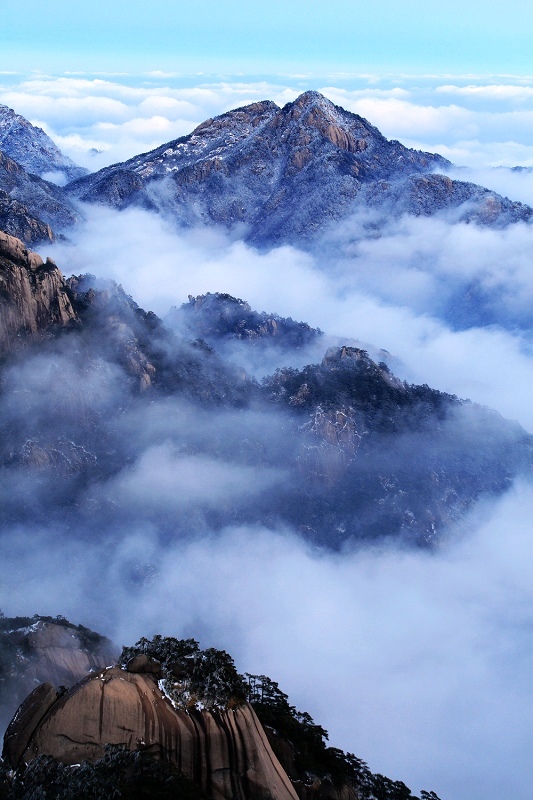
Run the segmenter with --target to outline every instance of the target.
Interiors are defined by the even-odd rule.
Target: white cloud
[[[226,530],[219,536],[162,547],[152,531],[137,526],[105,543],[67,543],[43,531],[18,531],[0,544],[6,578],[4,589],[18,613],[59,613],[100,628],[121,643],[131,643],[141,635],[196,636],[204,646],[219,646],[234,654],[239,669],[272,676],[289,695],[292,702],[329,730],[331,744],[348,749],[368,761],[373,770],[404,781],[415,791],[433,788],[442,798],[498,800],[507,793],[517,800],[528,800],[532,775],[530,753],[530,662],[533,644],[530,608],[533,600],[530,566],[533,558],[530,524],[533,507],[532,487],[521,486],[497,503],[478,511],[474,535],[452,539],[438,552],[366,549],[337,555],[314,552],[289,532],[239,528]],[[155,579],[131,588],[130,576],[148,566]],[[35,560],[37,552],[46,552],[46,559]]]
[[[533,283],[529,266],[533,232],[529,226],[515,225],[499,232],[468,225],[450,225],[442,220],[406,218],[393,225],[383,237],[352,244],[350,221],[340,228],[322,259],[286,246],[262,254],[217,230],[204,228],[178,233],[153,214],[137,210],[118,212],[96,207],[86,209],[88,223],[78,230],[75,247],[59,243],[46,249],[66,273],[90,272],[115,279],[144,307],[164,316],[170,306],[185,303],[187,296],[222,291],[247,300],[255,308],[302,320],[329,333],[385,348],[402,362],[397,368],[410,382],[423,383],[489,405],[533,430],[533,364],[526,335],[499,327],[473,327],[469,330],[453,330],[442,317],[444,300],[467,290],[470,281],[478,281],[494,300],[492,312],[505,323],[505,314],[528,315],[533,297]]]
[[[466,86],[446,85],[439,86],[435,88],[435,93],[465,96],[471,98],[479,98],[499,101],[516,100],[529,100],[533,99],[533,87],[521,85],[497,84],[489,85],[470,85]]]
[[[260,469],[234,464],[227,460],[211,458],[200,455],[186,455],[178,451],[169,444],[165,443],[147,448],[134,465],[121,472],[117,479],[108,482],[102,492],[105,496],[142,514],[164,506],[166,513],[173,514],[189,506],[220,509],[229,503],[233,506],[240,504],[283,480],[284,474],[268,468]]]

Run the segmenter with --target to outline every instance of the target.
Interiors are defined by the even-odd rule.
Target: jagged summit
[[[0,149],[17,162],[28,172],[41,176],[46,173],[57,172],[64,173],[67,180],[72,180],[86,174],[87,170],[76,165],[68,156],[64,155],[46,133],[39,127],[33,125],[23,117],[7,106],[0,104]]]
[[[83,201],[103,203],[119,209],[134,205],[158,211],[183,226],[220,224],[230,229],[238,226],[239,234],[252,243],[262,245],[289,243],[300,245],[313,241],[332,222],[346,217],[362,208],[373,208],[385,219],[403,213],[428,214],[459,208],[458,218],[485,224],[500,225],[531,218],[533,211],[484,189],[432,174],[450,168],[450,162],[438,155],[414,150],[384,136],[364,118],[340,108],[316,91],[308,91],[281,108],[271,101],[256,102],[204,122],[188,135],[71,183],[66,190]],[[442,180],[425,181],[426,176]]]

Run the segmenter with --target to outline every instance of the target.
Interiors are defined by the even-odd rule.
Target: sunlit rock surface
[[[76,315],[69,298],[63,276],[54,262],[48,259],[45,263],[39,255],[26,248],[21,240],[0,231],[0,295],[2,299],[0,306],[0,353],[9,350],[25,337],[36,338],[53,327],[63,327],[76,320]]]
[[[43,682],[53,685],[54,691],[60,686],[71,687],[93,670],[100,669],[116,662],[118,652],[114,645],[106,638],[82,626],[76,626],[65,620],[35,616],[28,618],[0,618],[0,658],[2,667],[0,685],[0,726],[5,726],[25,696]]]
[[[160,758],[171,760],[187,776],[198,782],[213,800],[296,800],[297,796],[288,777],[274,755],[265,733],[252,708],[247,703],[230,710],[194,711],[187,712],[175,709],[159,689],[157,675],[152,672],[132,672],[113,667],[90,675],[64,694],[55,698],[49,686],[40,687],[20,708],[8,729],[5,739],[4,756],[13,767],[41,754],[51,755],[65,763],[94,762],[103,755],[105,743],[126,745],[130,750],[143,749]]]

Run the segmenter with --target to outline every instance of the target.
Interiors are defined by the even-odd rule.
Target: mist
[[[436,554],[390,547],[333,555],[311,549],[288,530],[234,528],[191,542],[162,547],[151,529],[133,526],[102,543],[66,541],[48,530],[16,530],[2,540],[1,555],[5,570],[6,612],[60,614],[97,628],[122,645],[156,633],[200,639],[203,646],[223,647],[234,655],[239,670],[271,675],[300,709],[307,710],[330,731],[330,742],[366,759],[371,769],[405,781],[414,791],[431,788],[446,799],[499,798],[508,793],[519,800],[527,800],[531,783],[529,697],[532,636],[530,562],[533,494],[530,486],[518,485],[505,499],[476,510],[475,532],[466,537],[451,537]]]
[[[215,227],[178,231],[154,214],[134,209],[120,212],[94,207],[83,207],[88,222],[76,232],[75,245],[58,243],[42,252],[53,257],[66,274],[88,272],[117,281],[143,307],[164,316],[172,306],[187,302],[187,296],[220,291],[248,301],[252,308],[302,320],[340,341],[355,341],[389,353],[394,372],[411,383],[423,383],[489,406],[533,431],[533,413],[530,399],[533,389],[530,324],[533,283],[530,264],[533,228],[518,223],[500,231],[435,219],[405,217],[391,223],[380,238],[358,236],[365,223],[364,217],[348,220],[331,229],[313,252],[285,246],[262,253]],[[319,341],[310,356],[318,356]],[[471,315],[477,322],[467,324]]]
[[[402,537],[347,544],[335,553],[308,539],[271,507],[297,481],[288,415],[253,406],[235,409],[200,408],[187,397],[136,396],[130,378],[106,350],[88,358],[91,342],[72,336],[13,361],[3,375],[0,418],[27,446],[16,463],[3,468],[0,495],[4,524],[0,546],[3,569],[1,604],[6,615],[60,614],[104,633],[121,645],[158,633],[199,639],[202,645],[228,649],[240,670],[271,675],[297,706],[330,731],[330,743],[365,759],[372,770],[406,782],[414,792],[433,789],[445,800],[529,800],[531,783],[531,588],[533,488],[520,479],[499,500],[483,498],[460,523],[445,530],[433,550],[415,549]],[[89,273],[119,282],[140,306],[163,317],[191,295],[220,291],[248,301],[252,308],[302,320],[326,332],[309,350],[281,352],[233,343],[217,350],[259,378],[283,364],[296,367],[319,362],[330,343],[358,343],[405,381],[429,386],[484,404],[533,431],[531,227],[520,224],[498,231],[455,223],[447,217],[390,220],[379,239],[370,235],[364,214],[330,228],[316,248],[281,247],[261,253],[241,241],[245,232],[200,228],[181,232],[149,212],[85,207],[86,223],[41,254],[55,259],[65,275]],[[0,98],[45,127],[72,157],[94,169],[186,133],[208,116],[267,96],[282,104],[298,95],[298,86],[272,83],[217,84],[169,91],[157,87],[133,88],[103,80],[43,79],[4,91]],[[522,173],[488,170],[503,151],[507,166],[533,159],[528,139],[529,117],[522,113],[516,140],[501,148],[506,117],[500,109],[475,109],[463,87],[419,87],[367,86],[351,93],[331,87],[325,94],[411,144],[435,150],[484,172],[454,173],[467,181],[487,175],[487,186],[528,203],[532,195]],[[411,468],[428,437],[399,443],[395,458]],[[447,430],[462,442],[472,433],[469,418],[458,416]],[[52,468],[38,469],[41,449],[53,454]],[[81,431],[91,445],[86,452],[75,443]]]
[[[529,665],[532,644],[529,522],[533,508],[533,488],[521,481],[499,500],[482,499],[466,519],[444,531],[432,551],[415,549],[402,537],[347,544],[335,552],[318,545],[273,512],[287,488],[297,484],[286,415],[254,406],[244,409],[201,408],[180,396],[138,398],[108,349],[90,357],[84,334],[71,335],[14,361],[4,375],[2,417],[24,440],[33,429],[37,446],[54,446],[72,464],[72,450],[60,450],[83,429],[90,432],[100,471],[44,471],[11,467],[3,473],[2,506],[7,517],[0,548],[4,572],[1,607],[6,614],[62,614],[126,644],[156,633],[196,639],[231,652],[240,670],[270,675],[298,706],[330,731],[330,742],[365,759],[372,770],[406,782],[412,790],[433,789],[445,800],[499,800],[505,793],[526,800],[530,785]],[[503,298],[500,323],[463,329],[451,322],[443,295],[453,296],[467,282],[481,276],[506,286],[517,273],[526,283],[530,229],[518,225],[503,231],[486,231],[441,220],[399,220],[380,239],[354,238],[359,222],[330,231],[320,254],[285,247],[261,253],[220,230],[198,229],[181,233],[148,212],[86,208],[88,221],[73,241],[46,248],[66,274],[88,272],[118,281],[141,305],[162,315],[189,295],[220,290],[248,300],[254,308],[302,319],[327,331],[314,347],[350,340],[372,343],[399,375],[483,402],[531,429],[531,357],[528,332],[507,323]],[[487,419],[476,432],[469,417],[458,416],[443,435],[443,442],[479,437],[492,447]],[[413,468],[427,441],[405,437],[389,456]],[[290,352],[283,357],[299,367],[303,355]],[[247,358],[243,344],[232,353],[236,360]]]

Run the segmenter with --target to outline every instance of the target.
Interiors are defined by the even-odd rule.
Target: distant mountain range
[[[397,141],[387,139],[365,119],[336,106],[317,92],[307,92],[282,108],[269,101],[255,103],[201,123],[192,133],[128,160],[88,175],[60,153],[44,133],[5,107],[0,107],[0,151],[5,152],[0,170],[0,189],[26,207],[26,213],[49,225],[55,233],[64,233],[83,216],[75,207],[75,200],[103,204],[118,209],[135,206],[158,212],[179,226],[222,225],[249,242],[263,247],[287,243],[307,247],[323,234],[331,224],[361,210],[370,215],[369,224],[374,232],[388,219],[405,213],[426,216],[445,213],[453,220],[499,227],[533,218],[533,209],[471,183],[453,180],[443,174],[453,165],[441,156],[407,148]],[[34,177],[60,171],[74,180],[61,188]],[[6,232],[18,235],[29,227],[11,223]],[[5,161],[7,157],[18,163],[18,168]]]

